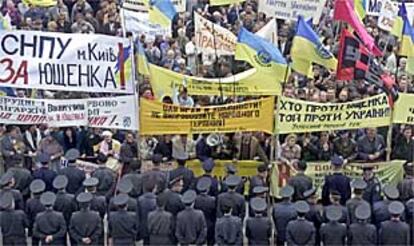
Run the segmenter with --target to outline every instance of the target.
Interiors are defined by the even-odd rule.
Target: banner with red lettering
[[[134,85],[131,53],[133,52],[129,39],[102,35],[80,34],[72,34],[30,31],[14,31],[0,31],[0,85],[13,87],[49,90],[79,91],[88,92],[103,92],[131,94],[134,92]]]
[[[0,97],[0,123],[5,124],[19,124],[23,125],[38,124],[46,124],[57,127],[72,126],[86,126],[98,128],[120,129],[131,130],[138,130],[137,102],[134,96],[119,96],[121,97],[101,98],[78,99],[60,100],[38,99],[33,99],[9,97]]]

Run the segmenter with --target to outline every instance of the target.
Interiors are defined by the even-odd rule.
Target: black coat
[[[138,198],[137,209],[137,221],[139,221],[139,237],[140,239],[149,240],[148,223],[148,216],[150,212],[155,210],[156,208],[156,195],[153,193],[147,192],[142,195],[142,196]]]
[[[223,215],[222,211],[221,210],[222,203],[227,199],[231,200],[235,203],[233,203],[232,211],[232,215],[237,216],[241,219],[243,220],[245,216],[246,210],[245,205],[245,201],[244,196],[236,192],[232,191],[228,191],[228,192],[220,194],[217,199],[217,217],[222,217]]]
[[[207,227],[203,213],[199,210],[196,210],[190,207],[187,207],[177,215],[175,235],[178,241],[182,245],[187,245],[192,244],[201,245],[206,242],[207,232]]]
[[[216,219],[216,199],[206,194],[199,194],[196,198],[194,205],[194,208],[202,211],[204,215],[206,221],[207,227],[207,242],[213,244],[215,240],[214,234]]]
[[[97,178],[99,181],[96,193],[99,195],[104,196],[108,199],[112,196],[115,189],[116,183],[116,175],[113,170],[110,169],[102,165],[100,167],[93,172],[91,176]]]
[[[76,203],[74,195],[66,193],[67,192],[62,191],[58,191],[56,194],[56,200],[54,204],[54,210],[62,213],[65,219],[67,225],[69,225],[72,214],[76,211],[77,211],[77,203]]]
[[[189,189],[190,189],[194,181],[194,175],[193,171],[189,169],[184,166],[178,166],[178,167],[171,171],[170,170],[169,180],[173,180],[178,177],[182,176],[183,180],[183,187],[182,191],[183,193]]]
[[[387,220],[389,221],[386,221],[381,223],[381,227],[379,231],[379,244],[382,245],[409,245],[410,243],[410,231],[409,226],[404,222]]]
[[[81,192],[83,188],[82,184],[86,177],[85,172],[69,164],[69,166],[60,170],[60,174],[65,175],[68,179],[68,184],[66,188],[66,191],[71,194],[77,194]]]
[[[243,225],[241,219],[236,216],[226,215],[218,219],[215,228],[215,237],[217,245],[242,245],[243,243]]]
[[[350,178],[346,176],[341,173],[334,173],[331,175],[325,176],[325,179],[322,191],[322,202],[324,206],[330,205],[331,204],[330,199],[330,192],[331,190],[335,190],[339,192],[341,196],[341,197],[340,201],[341,205],[345,205],[346,201],[351,197],[351,193]]]
[[[185,207],[181,200],[181,196],[180,194],[170,190],[166,190],[165,193],[166,204],[165,205],[165,211],[170,212],[173,216],[175,219],[176,217],[180,211],[182,211]]]
[[[111,212],[108,221],[108,237],[113,239],[114,245],[132,245],[135,243],[135,239],[137,234],[138,224],[137,226],[136,214],[132,212],[128,212],[124,210],[120,210],[115,212]]]
[[[66,245],[66,235],[67,229],[65,220],[62,213],[51,210],[47,210],[38,214],[35,221],[34,228],[34,235],[41,240],[42,245]],[[50,243],[46,243],[45,238],[49,235],[53,235],[53,241]]]
[[[297,215],[296,211],[294,207],[293,203],[285,201],[283,201],[283,202],[275,204],[272,214],[276,232],[276,237],[278,241],[282,242],[286,241],[286,228],[289,222],[295,219],[296,219]]]
[[[374,225],[366,223],[357,222],[350,225],[348,232],[348,244],[351,245],[369,245],[373,246],[377,244],[377,231]]]
[[[83,245],[82,239],[87,237],[91,239],[93,245],[99,245],[103,236],[103,231],[101,219],[98,213],[94,211],[86,210],[80,210],[82,211],[75,212],[72,216],[70,224],[69,229],[70,236],[74,242],[74,245]]]
[[[246,236],[248,239],[249,245],[270,245],[270,239],[272,232],[272,226],[271,221],[268,217],[264,217],[260,216],[258,217],[249,217],[246,222]]]
[[[3,238],[3,244],[6,245],[9,243],[9,245],[26,245],[26,238],[25,229],[28,228],[28,221],[24,211],[20,210],[5,210],[0,212],[0,226]]]
[[[175,241],[175,235],[174,237],[175,227],[175,222],[172,214],[159,208],[149,213],[147,223],[148,221],[148,229],[150,244],[153,245],[173,245]]]

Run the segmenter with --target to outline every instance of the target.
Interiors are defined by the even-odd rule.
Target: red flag
[[[348,0],[336,0],[334,12],[334,20],[343,21],[349,24],[355,31],[366,47],[368,47],[370,51],[372,51],[374,55],[378,56],[382,56],[382,51],[375,45],[374,38],[370,36],[370,35],[366,30],[363,24],[359,19],[356,14],[353,7],[353,3]]]

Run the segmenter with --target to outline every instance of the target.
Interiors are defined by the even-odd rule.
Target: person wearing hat
[[[178,163],[177,167],[169,172],[169,179],[172,180],[180,176],[181,177],[182,177],[183,182],[183,186],[182,193],[186,191],[191,188],[192,183],[193,184],[195,177],[194,179],[194,175],[193,171],[186,167],[186,159],[182,158],[184,159],[176,159],[177,165]]]
[[[121,143],[117,140],[113,138],[113,134],[111,131],[107,130],[102,133],[102,137],[105,139],[100,143],[99,144],[99,148],[98,152],[104,155],[109,159],[112,158],[118,160],[119,158],[120,151],[121,147]]]
[[[362,179],[357,178],[359,179],[354,179],[351,185],[353,189],[353,197],[346,202],[346,207],[348,212],[349,218],[349,223],[353,223],[356,222],[355,211],[358,206],[362,204],[365,204],[369,206],[371,205],[363,199],[362,195],[367,186],[366,182]]]
[[[305,215],[309,212],[309,205],[304,201],[297,201],[294,205],[297,214],[297,218],[288,222],[286,229],[286,237],[287,245],[315,245],[315,235],[316,233],[313,224],[305,219]]]
[[[326,214],[327,218],[328,218],[329,222],[325,223],[321,226],[320,233],[321,242],[325,245],[345,245],[346,241],[347,233],[347,229],[346,225],[338,222],[339,218],[340,220],[342,216],[342,211],[340,207],[331,207],[327,210]]]
[[[128,180],[132,183],[133,187],[131,193],[130,191],[130,196],[133,198],[137,199],[142,193],[143,187],[141,169],[141,161],[137,159],[138,160],[132,160],[129,165],[130,172],[124,175],[122,178]]]
[[[356,208],[355,212],[356,222],[352,223],[349,227],[348,234],[347,239],[348,237],[348,245],[377,245],[377,232],[376,227],[368,222],[371,217],[371,208],[365,204],[361,204]]]
[[[205,219],[202,211],[197,209],[192,208],[197,195],[194,190],[187,190],[183,195],[181,199],[185,206],[184,210],[178,213],[176,222],[176,226],[175,235],[177,239],[179,244],[183,245],[187,245],[192,244],[201,245],[206,242],[207,234],[207,227]]]
[[[386,220],[390,219],[390,214],[388,210],[388,207],[391,202],[399,199],[399,193],[398,189],[394,186],[390,185],[385,185],[383,189],[384,199],[375,203],[374,204],[372,209],[373,215],[373,224],[375,224],[377,228],[379,228],[382,222],[386,221]]]
[[[166,198],[165,192],[158,195],[156,200],[157,206],[157,210],[151,211],[148,215],[148,229],[150,245],[175,245],[176,241],[174,234],[175,233],[174,229],[175,225],[173,215],[169,212],[165,211]]]
[[[40,163],[41,163],[41,167],[33,172],[33,179],[39,179],[43,180],[46,186],[45,191],[52,191],[53,193],[53,184],[52,184],[54,179],[57,175],[56,171],[50,169],[49,166],[50,160],[51,160],[49,155],[45,153],[40,153],[37,158]]]
[[[211,180],[205,177],[198,180],[196,187],[196,189],[199,193],[195,199],[194,208],[202,211],[204,215],[206,221],[207,227],[207,245],[214,245],[215,241],[214,233],[214,229],[217,217],[216,214],[217,210],[216,205],[216,198],[208,195],[209,190],[211,185]]]
[[[152,160],[153,166],[151,170],[147,171],[142,174],[142,180],[143,184],[156,181],[157,190],[157,194],[163,191],[167,188],[167,177],[165,173],[160,169],[160,165],[162,161],[163,157],[159,154],[154,154],[152,158]]]
[[[406,209],[406,213],[405,220],[408,224],[410,227],[410,231],[413,232],[414,230],[414,198],[412,198],[405,203]],[[414,233],[411,233],[410,242],[412,246],[414,243]]]
[[[368,202],[372,207],[375,202],[381,201],[379,200],[383,199],[381,197],[381,185],[380,181],[373,171],[373,166],[368,164],[364,164],[362,170],[363,168],[363,179],[367,184],[367,186],[363,194],[363,199]]]
[[[96,189],[96,194],[100,196],[104,196],[108,201],[110,197],[112,197],[115,190],[117,174],[111,169],[106,166],[105,164],[108,158],[102,154],[98,154],[98,155],[97,159],[98,167],[91,175],[91,177],[96,177],[99,181],[98,185]]]
[[[254,196],[253,191],[254,187],[259,186],[268,187],[268,181],[267,183],[268,173],[268,169],[267,165],[263,163],[263,164],[258,165],[257,170],[257,175],[251,177],[250,181],[249,192],[249,197],[253,197]]]
[[[215,227],[215,238],[216,244],[220,246],[225,245],[243,245],[243,225],[242,220],[240,217],[232,215],[232,212],[234,205],[232,200],[227,199],[223,201],[220,205],[220,209],[224,215],[217,220]]]
[[[117,194],[125,194],[129,197],[128,202],[128,208],[127,210],[131,212],[136,212],[137,210],[137,200],[131,197],[129,194],[132,190],[133,187],[131,182],[130,181],[125,179],[121,179],[118,184],[117,189],[116,187]],[[116,205],[114,203],[114,197],[112,197],[109,202],[109,210],[112,211],[116,211],[117,209]]]
[[[144,245],[148,245],[149,243],[148,220],[148,214],[152,211],[156,210],[156,197],[157,188],[154,182],[143,183],[144,187],[144,193],[138,198],[136,215],[137,213],[137,221],[139,221],[139,239],[142,239],[144,241]]]
[[[220,193],[222,193],[226,192],[228,188],[224,182],[226,178],[230,175],[235,175],[237,174],[237,170],[235,166],[232,164],[230,163],[225,165],[226,174],[223,178],[223,179],[220,183]],[[242,181],[238,186],[236,189],[236,193],[237,192],[240,194],[244,195],[244,189],[245,183],[243,179],[242,180]]]
[[[32,180],[32,175],[28,169],[24,167],[23,166],[23,162],[20,162],[20,163],[8,169],[8,171],[12,172],[15,183],[14,188],[20,191],[23,197],[24,201],[26,201],[29,197],[30,199],[30,191],[29,187]]]
[[[414,166],[413,162],[407,162],[403,165],[404,171],[404,179],[398,183],[397,188],[399,191],[400,195],[400,199],[404,202],[406,202],[411,199],[414,198]]]
[[[392,201],[388,206],[388,211],[391,216],[387,221],[382,222],[379,231],[379,245],[410,245],[410,229],[407,223],[404,222],[400,219],[403,214],[405,209],[404,204],[398,201]]]
[[[54,189],[56,189],[56,199],[53,208],[55,211],[60,212],[62,213],[65,219],[67,226],[70,222],[70,219],[73,213],[73,212],[77,211],[77,206],[75,198],[76,197],[72,194],[67,193],[65,189],[66,189],[68,182],[68,178],[64,175],[59,175],[54,179],[53,184]]]
[[[58,135],[57,128],[49,128],[48,131],[44,132],[45,136],[41,141],[37,151],[38,154],[45,154],[49,156],[49,162],[50,168],[54,171],[59,171],[61,167],[61,158],[64,154],[64,152],[63,148],[57,139]]]
[[[98,212],[102,220],[104,219],[106,212],[107,214],[108,204],[106,199],[104,196],[100,196],[96,194],[96,188],[99,182],[100,181],[96,178],[92,177],[85,179],[82,184],[86,192],[90,193],[92,195],[92,199],[90,202],[90,210]]]
[[[335,154],[338,155],[343,156],[345,164],[349,163],[355,160],[357,156],[357,144],[355,140],[350,137],[350,131],[348,130],[340,130],[337,135],[338,137],[334,139],[333,144],[334,148],[333,149]]]
[[[38,244],[39,240],[33,233],[33,228],[36,216],[40,213],[46,210],[45,206],[41,203],[40,198],[42,194],[45,190],[45,186],[46,186],[44,181],[40,179],[34,179],[30,185],[30,190],[32,194],[32,198],[28,199],[26,203],[25,211],[27,215],[29,224],[28,236],[32,237],[33,244],[36,245]]]
[[[325,176],[324,183],[322,190],[322,205],[326,206],[331,204],[330,199],[330,191],[335,190],[339,192],[340,196],[340,204],[344,206],[346,202],[351,196],[350,178],[342,173],[342,165],[344,164],[344,160],[342,156],[335,155],[331,160],[331,165],[333,170],[332,174]]]
[[[4,171],[8,172],[8,169],[16,165],[24,160],[24,155],[25,147],[24,143],[20,139],[19,132],[20,130],[18,126],[12,125],[6,125],[6,132],[5,136],[1,140],[1,153],[4,160]]]
[[[103,224],[101,219],[98,213],[90,210],[90,204],[94,196],[91,193],[83,192],[76,196],[76,201],[78,202],[80,210],[76,212],[72,215],[71,220],[69,227],[69,232],[71,239],[75,242],[74,245],[102,245],[104,236],[103,231]]]
[[[169,184],[169,189],[167,189],[163,192],[166,200],[165,201],[165,210],[173,215],[174,219],[176,218],[177,214],[185,208],[184,204],[181,201],[181,194],[183,187],[183,183],[182,178],[183,177],[179,176],[170,181]]]
[[[196,178],[194,182],[193,188],[195,188],[195,187],[198,182],[198,180],[204,177],[209,178],[211,181],[211,185],[208,193],[210,196],[217,197],[219,193],[219,182],[212,174],[215,164],[213,159],[209,158],[205,160],[204,160],[202,164],[202,169],[204,170],[204,174]]]
[[[272,234],[272,224],[270,218],[264,215],[267,209],[266,199],[256,197],[250,200],[250,206],[254,212],[254,216],[247,218],[246,223],[246,236],[248,240],[249,245],[270,245],[270,238]]]
[[[66,245],[66,237],[67,229],[65,220],[62,213],[53,210],[53,206],[56,200],[56,195],[51,192],[46,192],[41,195],[40,200],[46,210],[38,214],[35,220],[33,233],[35,237],[40,239],[42,245]]]
[[[255,186],[253,190],[253,197],[252,197],[249,199],[256,198],[261,198],[265,199],[267,198],[267,194],[270,188],[261,186]],[[254,211],[250,205],[250,202],[249,205],[249,215],[250,217],[254,217],[255,216],[255,212]],[[264,216],[268,216],[267,210],[266,209]]]
[[[305,200],[308,204],[310,209],[308,213],[304,216],[308,221],[312,222],[316,230],[316,234],[315,237],[316,245],[320,245],[320,236],[319,231],[321,226],[323,222],[322,211],[323,211],[323,207],[319,204],[318,203],[318,199],[317,190],[314,186],[312,188],[304,192],[303,196]]]
[[[275,230],[276,234],[275,238],[277,245],[284,245],[286,241],[286,227],[288,223],[296,218],[297,214],[294,205],[291,201],[291,198],[294,192],[293,187],[287,185],[282,187],[279,194],[282,200],[274,205],[272,212],[273,221],[275,225]]]
[[[10,193],[4,193],[0,195],[0,228],[2,237],[2,241],[3,245],[20,245],[24,246],[27,245],[26,238],[26,230],[28,227],[28,221],[25,213],[21,210],[15,210],[15,206],[13,195]]]
[[[349,220],[349,218],[348,211],[346,207],[340,204],[340,202],[341,196],[339,192],[335,190],[331,190],[330,195],[330,200],[331,204],[323,208],[323,220],[325,223],[329,222],[329,219],[327,217],[327,211],[331,209],[332,207],[341,209],[342,211],[342,216],[338,221],[339,223],[343,223],[348,224]]]
[[[241,219],[243,220],[245,216],[245,201],[244,196],[236,192],[236,189],[238,185],[239,185],[241,181],[241,177],[235,175],[231,175],[226,178],[225,182],[228,187],[228,191],[224,193],[221,193],[217,198],[217,216],[218,218],[223,216],[224,214],[221,209],[221,204],[226,200],[233,200],[232,215],[237,216]]]
[[[292,201],[295,202],[299,200],[303,200],[303,193],[306,191],[311,189],[313,185],[313,181],[312,180],[309,176],[305,175],[305,172],[307,168],[307,164],[305,161],[301,160],[300,161],[295,163],[294,166],[297,170],[297,174],[294,176],[289,178],[288,183],[288,184],[294,188],[294,193],[292,197]]]
[[[70,194],[76,195],[80,193],[81,192],[83,187],[82,184],[86,177],[85,172],[77,167],[77,163],[76,162],[79,157],[79,151],[76,149],[70,149],[66,152],[65,157],[66,161],[67,159],[67,167],[64,168],[59,171],[59,174],[64,175],[68,178],[68,184],[66,188],[66,191]]]
[[[15,208],[17,210],[23,210],[24,212],[25,206],[23,198],[23,197],[19,190],[14,189],[15,182],[14,179],[13,175],[11,172],[7,172],[1,176],[0,181],[0,196],[4,195],[4,194],[8,193],[12,194],[14,202]]]
[[[114,197],[114,204],[117,208],[117,211],[111,212],[108,218],[108,237],[111,245],[134,245],[137,234],[138,228],[136,217],[135,213],[127,211],[129,196],[125,194],[119,194]]]

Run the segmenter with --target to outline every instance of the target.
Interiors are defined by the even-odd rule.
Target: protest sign
[[[208,107],[181,107],[177,105],[167,104],[163,104],[159,102],[141,99],[140,124],[140,134],[145,135],[178,134],[198,133],[227,132],[260,131],[271,133],[273,128],[273,118],[272,116],[274,104],[274,98],[270,97],[264,99],[248,101],[247,102]]]
[[[394,23],[398,13],[398,7],[397,5],[392,3],[390,0],[386,0],[382,6],[379,16],[377,24],[380,29],[387,31],[391,31],[394,25]]]
[[[141,12],[145,12],[148,13],[148,9],[147,5],[149,0],[124,0],[122,4],[122,7],[125,9]],[[179,12],[185,12],[186,10],[186,1],[184,0],[171,0],[171,1],[175,7],[176,11]]]
[[[280,95],[281,91],[281,83],[275,79],[274,73],[260,72],[254,68],[238,74],[228,77],[211,79],[184,75],[152,64],[149,65],[151,76],[151,83],[152,89],[156,97],[161,99],[165,96],[172,96],[176,90],[185,84],[189,94],[192,95],[219,95],[222,91],[223,95],[230,96],[236,95],[237,96],[248,95],[252,96],[273,95]]]
[[[393,1],[387,0],[366,0],[365,3],[365,8],[367,15],[377,16],[381,16],[381,13],[383,9],[387,2],[391,3],[394,7],[392,9],[395,11],[394,14],[397,17],[399,8],[397,7],[402,3],[400,2]],[[414,3],[410,2],[406,2],[405,5],[406,7],[408,20],[413,24],[414,22]],[[390,10],[391,8],[387,8]]]
[[[45,123],[46,121],[45,104],[44,100],[29,99],[13,97],[8,97],[0,97],[0,123],[5,124],[38,124]]]
[[[83,126],[88,124],[88,115],[87,106],[84,100],[73,100],[46,100],[46,109],[47,121],[48,125],[53,127],[74,126]]]
[[[26,31],[0,31],[0,83],[4,86],[50,90],[58,90],[92,92],[133,93],[134,85],[131,56],[129,55],[132,51],[129,39],[102,35],[80,34],[69,34],[48,32]]]
[[[383,6],[387,0],[365,0],[365,10],[367,15],[378,16],[379,16],[380,13]]]
[[[346,129],[357,129],[369,127],[376,127],[385,126],[390,124],[391,111],[388,104],[387,98],[385,94],[381,94],[373,97],[346,103],[315,103],[283,97],[278,101],[278,108],[275,131],[280,134],[300,132],[324,131]]]
[[[171,32],[170,28],[165,28],[158,24],[154,24],[149,21],[149,13],[140,13],[125,9],[122,9],[121,14],[124,23],[123,28],[124,33],[131,32],[137,37],[142,36],[140,35],[145,35],[146,41],[154,41],[156,36],[161,36],[163,37],[170,34]]]
[[[304,0],[300,1],[294,0],[263,0],[265,1],[259,1],[258,11],[264,13],[268,16],[274,17],[279,19],[290,20],[296,21],[299,15],[303,16],[305,19],[312,18],[313,20],[313,24],[318,24],[322,13],[323,7],[325,6],[326,0]]]
[[[57,4],[57,0],[24,0],[22,1],[27,7],[30,4],[34,6],[41,7],[48,7],[55,6]]]
[[[394,109],[393,123],[414,125],[414,94],[412,94],[400,93],[398,99],[395,104]]]
[[[213,6],[230,5],[230,4],[241,3],[245,1],[246,0],[210,0],[210,5]]]

